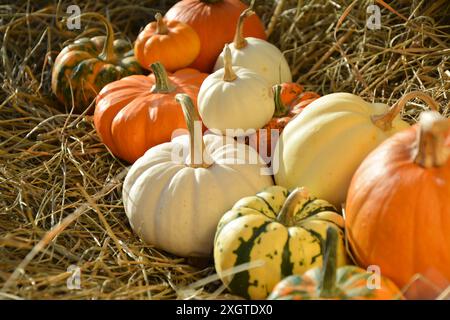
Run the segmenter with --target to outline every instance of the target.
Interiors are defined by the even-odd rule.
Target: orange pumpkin
[[[370,154],[362,163],[353,178],[348,193],[346,207],[346,223],[348,239],[356,259],[361,266],[378,265],[384,274],[391,278],[396,284],[402,287],[408,284],[419,273],[431,282],[433,286],[418,283],[407,292],[409,298],[433,298],[450,284],[450,131],[450,120],[442,117],[435,111],[422,114],[419,125],[398,133],[387,140]]]
[[[169,20],[174,20],[186,23],[192,27],[198,34],[200,38],[201,46],[200,54],[190,66],[204,72],[211,72],[218,56],[222,52],[224,45],[233,41],[236,26],[240,15],[248,6],[243,3],[239,0],[184,0],[177,3],[166,13],[165,17]],[[244,36],[266,39],[264,26],[260,19],[255,15],[246,20],[244,27]]]
[[[371,282],[372,273],[353,265],[349,265],[337,268],[336,261],[337,241],[338,237],[336,229],[328,227],[327,231],[327,235],[324,247],[324,262],[322,267],[308,270],[304,275],[293,275],[286,278],[279,283],[274,289],[269,297],[272,300],[369,300],[394,300],[403,299],[401,292],[390,280],[384,277],[379,278],[378,286]],[[368,284],[374,285],[372,289]]]
[[[200,40],[196,32],[188,25],[184,23],[172,20],[164,20],[159,12],[155,16],[156,21],[149,23],[139,35],[135,43],[134,52],[137,60],[143,68],[149,69],[152,64],[158,61],[164,65],[165,69],[171,72],[178,70],[187,66],[193,62],[200,52]]]
[[[200,86],[207,75],[193,69],[182,69],[168,76],[162,64],[156,63],[151,66],[153,74],[149,76],[138,75],[130,76],[109,84],[101,91],[96,100],[96,107],[94,117],[94,124],[101,139],[114,155],[120,158],[132,163],[145,153],[148,149],[158,144],[170,141],[174,130],[186,127],[182,111],[175,99],[175,95],[179,93],[187,93],[195,102],[197,97]]]
[[[266,151],[267,156],[271,156],[272,149],[275,145],[277,140],[277,136],[272,137],[271,130],[278,130],[278,135],[281,133],[286,125],[309,104],[316,99],[320,97],[320,95],[314,92],[309,91],[303,92],[303,88],[301,85],[294,83],[282,83],[273,87],[275,103],[275,109],[274,116],[262,129],[266,130],[259,130],[255,136],[252,139],[250,143],[256,143],[256,147],[259,152],[260,148]]]

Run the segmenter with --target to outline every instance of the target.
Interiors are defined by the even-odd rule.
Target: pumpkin
[[[239,143],[229,137],[207,134],[202,138],[201,123],[192,101],[187,94],[177,94],[176,99],[181,103],[190,134],[176,137],[171,142],[162,144],[152,148],[132,166],[125,179],[123,190],[124,208],[134,231],[146,242],[174,254],[187,257],[196,257],[211,256],[213,249],[213,240],[217,224],[223,213],[239,199],[252,194],[273,184],[271,176],[266,173],[267,169],[254,149]]]
[[[203,72],[211,73],[217,58],[217,57],[223,49],[224,45],[232,41],[234,34],[236,24],[240,14],[248,7],[239,0],[183,0],[175,4],[165,15],[166,19],[179,21],[188,24],[196,31],[199,36],[201,44],[201,52],[191,66]],[[258,17],[255,15],[248,19],[243,27],[244,35],[264,39],[266,39],[264,25]]]
[[[422,113],[419,125],[397,134],[386,141],[371,153],[358,168],[352,180],[347,197],[346,210],[348,238],[356,260],[363,266],[375,264],[398,285],[402,287],[408,284],[416,274],[420,274],[431,282],[433,286],[417,284],[412,286],[408,293],[410,298],[433,298],[450,284],[450,124],[450,120],[442,117],[436,112]]]
[[[98,36],[91,38],[80,38],[64,48],[58,55],[53,66],[51,84],[53,92],[59,100],[69,109],[73,107],[75,113],[81,113],[87,109],[94,100],[96,96],[105,85],[121,78],[134,74],[140,74],[142,70],[133,55],[132,47],[127,40],[119,39],[114,40],[114,33],[111,25],[106,18],[99,14],[95,13],[85,13],[78,17],[93,17],[101,21],[105,25],[106,31],[106,36]],[[89,113],[93,111],[89,109]]]
[[[256,145],[256,148],[260,154],[264,151],[264,155],[271,156],[279,135],[287,124],[309,104],[316,99],[320,97],[317,93],[308,91],[303,92],[303,87],[295,83],[284,83],[273,86],[273,88],[275,107],[274,117],[260,130],[258,130],[254,136],[250,138],[249,142],[251,146]],[[275,130],[276,135],[272,134],[272,130]]]
[[[336,228],[339,234],[338,265],[344,265],[346,261],[346,253],[344,245],[343,232],[344,220],[334,207],[326,201],[311,196],[305,188],[297,188],[290,192],[285,188],[280,186],[274,186],[266,189],[253,196],[244,198],[237,202],[222,218],[219,223],[215,238],[214,253],[215,268],[220,278],[230,291],[245,298],[258,299],[263,299],[267,297],[278,282],[290,275],[303,273],[312,267],[320,266],[322,262],[322,249],[323,243],[326,239],[326,231],[328,227]],[[243,264],[260,262],[262,265],[235,274],[230,277],[229,271]]]
[[[349,265],[338,268],[336,264],[338,234],[334,228],[327,229],[327,237],[324,249],[324,262],[322,268],[315,268],[308,270],[304,275],[293,275],[286,278],[278,284],[270,295],[268,299],[275,300],[320,300],[324,299],[355,300],[397,300],[402,298],[402,294],[392,281],[381,276],[377,287],[370,279],[376,275],[356,266]]]
[[[403,106],[411,97],[424,95],[416,92],[406,95],[391,108],[384,104],[378,103],[368,103],[358,96],[348,93],[336,93],[327,95],[313,101],[299,115],[289,122],[281,134],[276,146],[273,158],[274,173],[276,183],[292,187],[300,184],[309,188],[311,192],[321,198],[325,198],[338,207],[345,201],[349,184],[354,173],[365,157],[376,147],[387,138],[400,131],[410,126],[400,118],[399,113]]]
[[[224,49],[226,56],[226,62],[224,68],[220,69],[207,77],[201,86],[198,97],[199,109],[200,114],[206,127],[214,131],[218,131],[223,134],[233,136],[240,136],[248,134],[248,130],[256,130],[264,126],[271,118],[274,112],[274,107],[273,95],[270,87],[266,80],[257,74],[245,68],[232,66],[229,48],[227,44]]]
[[[97,97],[94,118],[95,127],[103,143],[118,157],[132,163],[145,153],[149,148],[161,143],[170,141],[174,130],[181,128],[186,128],[182,112],[175,100],[175,94],[180,93],[187,93],[195,100],[201,84],[207,75],[193,69],[183,69],[168,75],[160,62],[152,65],[153,74],[149,76],[138,75],[127,77],[106,86]]]
[[[136,58],[143,68],[149,69],[151,65],[156,62],[160,62],[164,65],[165,69],[171,72],[184,68],[192,63],[198,55],[200,51],[200,40],[196,32],[188,25],[177,21],[169,20],[163,20],[162,15],[158,12],[155,16],[156,21],[149,23],[139,35],[136,40],[134,50]]]
[[[236,33],[234,40],[230,45],[232,59],[232,63],[237,66],[241,66],[249,69],[261,75],[268,81],[271,86],[282,82],[292,82],[292,77],[291,72],[288,64],[282,52],[274,45],[264,40],[251,37],[244,38],[243,33],[243,26],[245,19],[255,13],[249,7],[241,15],[238,22]],[[224,57],[222,53],[218,58],[215,65],[214,71],[224,67]]]

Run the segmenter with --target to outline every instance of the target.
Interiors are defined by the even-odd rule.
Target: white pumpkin
[[[240,198],[251,195],[273,184],[272,177],[263,171],[267,169],[255,150],[243,144],[237,143],[233,138],[207,134],[202,140],[201,127],[199,120],[196,133],[193,124],[198,117],[191,100],[186,94],[179,94],[176,99],[182,103],[190,134],[178,136],[171,141],[152,148],[134,163],[126,177],[123,188],[123,199],[125,210],[134,231],[146,242],[169,252],[182,256],[208,256],[212,254],[214,234],[218,222],[222,216]],[[189,150],[181,155],[180,150]]]
[[[276,183],[291,188],[298,186],[305,186],[318,197],[327,200],[339,208],[345,201],[347,192],[352,176],[365,157],[376,147],[387,138],[397,132],[410,126],[402,120],[398,114],[407,100],[407,95],[391,108],[384,104],[378,103],[368,103],[358,96],[348,93],[334,93],[319,98],[306,107],[301,114],[289,122],[280,136],[276,146],[272,164]]]
[[[252,37],[243,38],[243,25],[246,17],[255,13],[249,8],[243,12],[239,18],[234,41],[230,45],[232,60],[233,65],[247,68],[261,75],[268,81],[271,86],[284,82],[292,82],[292,75],[288,64],[282,52],[274,45],[264,40]],[[214,69],[215,71],[224,67],[224,55],[222,52],[216,62]]]
[[[232,66],[230,58],[230,50],[227,44],[224,49],[225,55],[225,66],[207,77],[201,85],[198,96],[198,100],[199,112],[204,123],[208,128],[224,135],[233,136],[251,135],[256,130],[263,127],[272,117],[275,110],[275,106],[271,87],[266,80],[254,72],[246,68]]]

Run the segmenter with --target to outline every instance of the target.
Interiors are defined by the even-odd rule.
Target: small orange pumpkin
[[[370,154],[363,162],[354,175],[348,193],[346,207],[346,225],[349,242],[357,262],[363,266],[376,265],[398,285],[402,287],[408,284],[414,276],[420,274],[435,284],[437,288],[445,289],[450,283],[450,131],[450,120],[442,117],[437,111],[422,113],[419,125],[396,134],[387,140]],[[408,290],[408,298],[435,298],[439,291],[423,283],[413,285],[415,289]],[[431,98],[420,96],[430,104],[434,103]]]
[[[132,163],[145,153],[151,147],[171,140],[174,130],[181,128],[186,128],[183,113],[175,99],[176,93],[186,93],[196,102],[199,89],[207,75],[194,69],[183,69],[168,75],[161,63],[156,63],[151,66],[153,74],[149,76],[138,75],[127,77],[112,83],[103,88],[96,100],[96,107],[94,117],[94,124],[99,135],[104,144],[110,149],[112,153],[120,158]]]
[[[171,72],[178,70],[187,66],[193,62],[197,57],[200,51],[200,40],[195,30],[188,25],[178,21],[163,19],[160,13],[155,14],[156,21],[149,23],[139,35],[135,43],[134,52],[137,60],[143,68],[149,69],[152,64],[158,61],[164,65],[165,69]]]

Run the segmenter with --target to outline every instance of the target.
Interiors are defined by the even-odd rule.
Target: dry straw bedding
[[[102,26],[94,21],[83,21],[82,35],[70,31],[58,22],[69,4],[78,4],[83,12],[94,11],[102,13],[110,19],[117,33],[133,41],[142,26],[151,20],[156,10],[165,11],[174,1],[129,0],[99,1],[23,1],[0,2],[0,298],[35,299],[154,299],[230,297],[218,281],[209,281],[214,269],[211,261],[189,261],[173,256],[144,244],[133,234],[124,213],[120,192],[126,165],[111,155],[98,139],[90,117],[72,114],[57,103],[50,90],[50,79],[52,64],[57,54],[66,43],[76,37],[103,33]],[[450,115],[450,5],[447,0],[425,1],[392,1],[395,13],[382,7],[381,30],[366,29],[366,8],[375,1],[357,1],[349,12],[350,1],[304,0],[286,0],[281,11],[276,9],[276,2],[259,0],[255,2],[258,13],[268,26],[275,11],[276,18],[270,40],[285,52],[296,80],[323,94],[339,91],[353,92],[369,100],[393,104],[405,91],[424,90],[440,104],[442,114]],[[65,282],[71,273],[66,270],[72,264],[81,269],[81,290],[69,290]],[[402,114],[409,122],[414,123],[419,112],[427,107],[421,101],[413,101]]]

